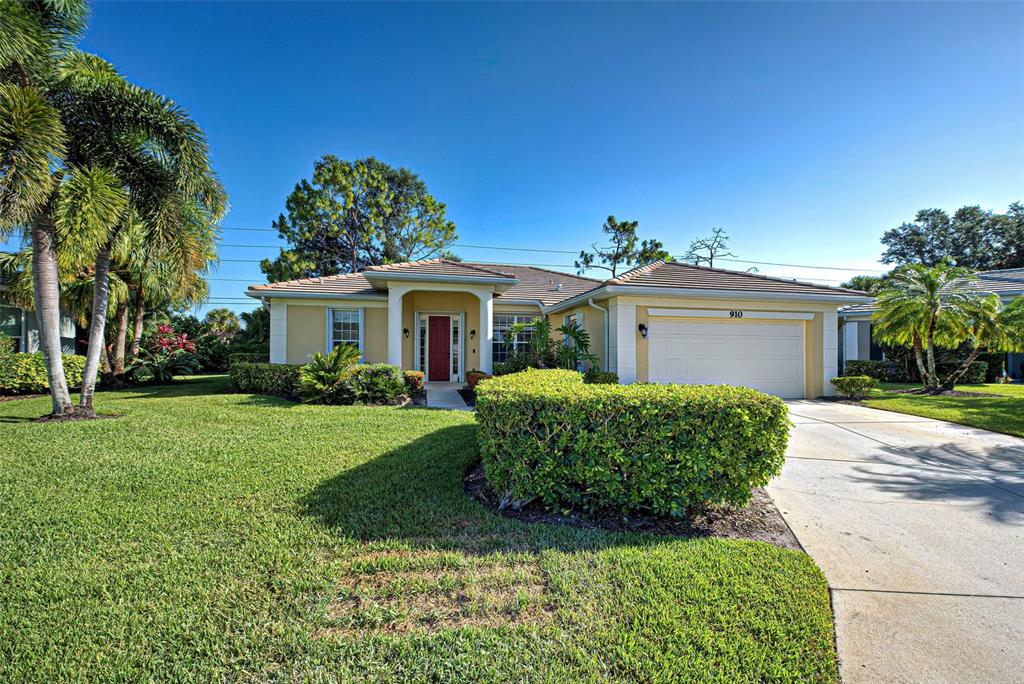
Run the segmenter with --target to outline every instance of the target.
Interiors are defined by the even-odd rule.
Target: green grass
[[[461,477],[476,457],[475,427],[470,413],[410,409],[306,406],[254,395],[225,394],[224,378],[198,378],[167,387],[97,395],[99,409],[120,414],[118,419],[59,424],[30,423],[48,409],[46,398],[0,403],[0,681],[184,681],[537,682],[837,680],[829,595],[824,578],[806,555],[761,543],[712,539],[684,540],[522,524],[491,513],[463,494]]]
[[[957,385],[957,390],[968,392],[981,392],[999,395],[990,397],[966,396],[938,396],[895,394],[886,390],[918,387],[918,385],[884,384],[872,392],[864,404],[870,407],[952,422],[1002,433],[1024,437],[1024,385],[981,384],[977,385]]]

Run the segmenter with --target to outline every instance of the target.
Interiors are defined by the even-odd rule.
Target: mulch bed
[[[17,395],[0,395],[0,402],[10,401],[39,398],[39,397],[48,396],[44,394],[21,394]]]
[[[464,477],[465,491],[472,497],[497,514],[528,523],[540,523],[621,532],[648,533],[684,537],[713,537],[762,541],[784,548],[803,550],[767,492],[760,488],[755,489],[750,503],[745,508],[715,507],[695,512],[683,519],[636,516],[626,520],[616,515],[587,516],[554,514],[534,502],[519,509],[497,510],[498,500],[485,479],[482,463],[478,461]]]
[[[121,414],[100,414],[74,412],[60,416],[47,415],[39,418],[32,422],[41,423],[59,423],[91,420],[110,419],[119,418]]]

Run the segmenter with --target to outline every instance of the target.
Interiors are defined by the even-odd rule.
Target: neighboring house
[[[746,273],[658,261],[604,282],[538,268],[434,259],[372,267],[359,273],[250,286],[246,293],[270,306],[270,362],[303,364],[313,352],[326,352],[341,342],[358,344],[367,362],[387,362],[425,372],[428,381],[463,381],[467,370],[479,369],[489,373],[505,353],[503,333],[511,323],[547,316],[554,328],[572,318],[588,331],[601,369],[617,372],[621,382],[723,383],[748,386],[788,398],[814,397],[833,393],[829,380],[837,374],[837,310],[842,306],[870,301],[862,292]]]
[[[34,352],[39,351],[39,337],[36,317],[34,311],[27,310],[12,304],[4,303],[0,298],[0,333],[5,334],[12,339],[15,351],[22,352]],[[64,315],[61,319],[61,339],[64,354],[75,354],[75,335],[76,331],[74,321],[71,317]]]
[[[848,360],[883,359],[881,349],[873,339],[871,318],[877,309],[873,301],[864,304],[854,305],[839,310],[840,329],[840,368]],[[1024,296],[1024,268],[997,270],[977,272],[977,285],[982,289],[999,295],[1004,305],[1019,296]],[[1006,355],[1006,372],[1012,377],[1018,379],[1024,378],[1024,354],[1012,353]]]
[[[18,352],[34,352],[39,351],[39,339],[37,321],[34,311],[24,309],[10,302],[9,298],[5,296],[5,289],[11,285],[4,277],[0,275],[0,333],[4,334],[13,340],[14,349]],[[61,335],[64,354],[75,354],[75,340],[76,330],[74,321],[70,316],[61,316]]]

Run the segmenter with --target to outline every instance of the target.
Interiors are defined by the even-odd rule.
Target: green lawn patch
[[[957,385],[957,391],[986,393],[997,396],[936,396],[895,393],[888,390],[913,388],[918,386],[912,385],[883,384],[863,402],[870,407],[941,420],[1008,434],[1024,437],[1024,385],[981,384],[977,385]]]
[[[765,681],[837,679],[829,596],[823,576],[806,555],[758,542],[642,536],[518,522],[492,514],[463,493],[462,478],[478,454],[472,414],[418,409],[313,406],[246,394],[226,394],[226,378],[213,377],[97,396],[98,409],[119,414],[114,420],[51,424],[29,422],[48,410],[47,397],[0,403],[0,681],[204,681],[471,682]]]

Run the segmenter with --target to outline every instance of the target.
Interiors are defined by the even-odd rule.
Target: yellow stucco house
[[[249,286],[247,293],[271,308],[270,362],[303,364],[313,352],[325,352],[342,343],[357,343],[366,362],[386,362],[425,372],[427,381],[462,382],[468,369],[490,372],[506,353],[504,333],[512,323],[547,316],[554,327],[573,319],[587,330],[601,369],[617,372],[620,382],[703,383],[743,385],[788,398],[810,398],[833,393],[829,380],[838,373],[837,311],[840,307],[870,301],[863,292],[747,273],[658,261],[603,281],[538,268],[436,259],[371,267],[359,273]]]

